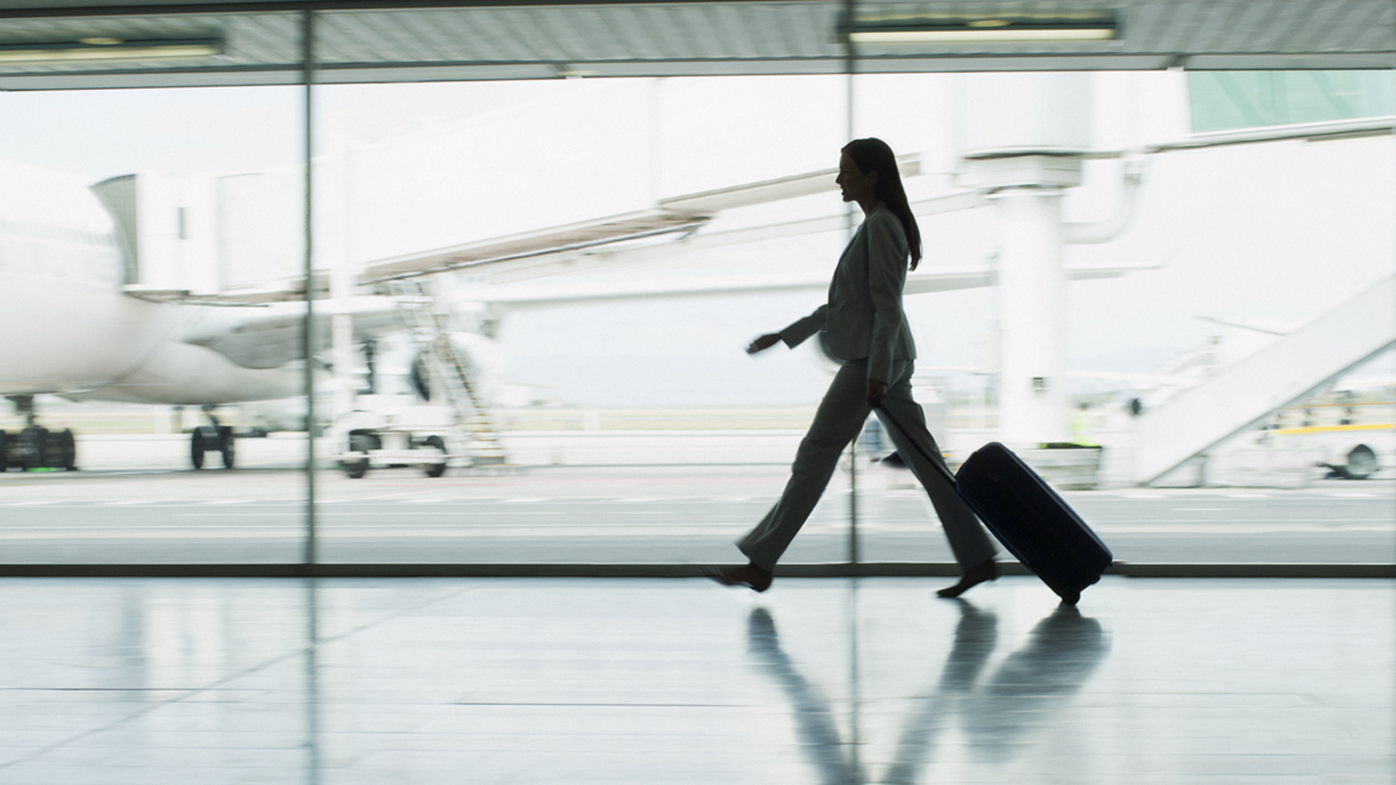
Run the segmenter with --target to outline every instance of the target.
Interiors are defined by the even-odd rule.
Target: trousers
[[[872,409],[867,405],[867,360],[845,361],[829,387],[798,450],[789,479],[780,499],[753,530],[736,542],[740,550],[756,565],[771,572],[819,501],[847,444],[859,433]],[[899,453],[928,494],[961,570],[992,560],[997,550],[982,524],[956,493],[952,483],[908,439],[912,439],[943,465],[940,451],[925,424],[924,412],[912,397],[911,383],[914,361],[895,359],[883,407],[910,431],[906,433],[884,421],[884,425]]]

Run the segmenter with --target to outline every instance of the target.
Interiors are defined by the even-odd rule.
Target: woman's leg
[[[976,578],[987,575],[946,596],[953,596],[973,584],[997,576],[992,562],[997,549],[981,523],[959,496],[941,469],[931,464],[924,453],[928,453],[944,468],[940,449],[926,427],[923,411],[913,398],[910,383],[912,364],[908,362],[905,370],[897,381],[889,386],[888,395],[882,406],[907,432],[883,419],[885,427],[901,456],[927,491],[941,523],[957,562],[962,570]]]
[[[859,432],[870,411],[867,402],[866,361],[851,361],[845,363],[837,373],[819,407],[813,422],[797,453],[790,478],[780,499],[757,526],[737,543],[740,550],[750,558],[752,564],[769,573],[803,525],[824,491],[843,450]]]

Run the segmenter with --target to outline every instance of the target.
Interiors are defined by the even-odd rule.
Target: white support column
[[[1041,443],[1068,441],[1067,402],[1063,378],[1064,287],[1061,228],[1061,190],[1056,188],[1013,188],[994,193],[1004,238],[999,257],[999,305],[1003,339],[999,377],[1000,413],[1000,440],[1016,449]]]
[[[1040,443],[1069,441],[1068,398],[1063,376],[1064,311],[1063,228],[1060,203],[1065,189],[1081,185],[1081,163],[1079,158],[1051,155],[1003,155],[963,161],[960,183],[981,190],[997,205],[1002,244],[998,255],[999,323],[999,440],[1013,448],[1034,447]]]
[[[1063,377],[1064,303],[1063,247],[1070,231],[1091,241],[1104,240],[1129,219],[1127,211],[1107,224],[1063,228],[1061,200],[1065,189],[1081,186],[1082,155],[1091,149],[1092,75],[1082,72],[968,74],[962,82],[961,159],[958,183],[976,189],[997,203],[1002,234],[999,256],[999,439],[1015,449],[1069,440],[1069,399]]]

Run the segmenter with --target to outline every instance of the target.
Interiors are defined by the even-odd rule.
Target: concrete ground
[[[320,561],[364,563],[558,563],[697,564],[730,562],[740,557],[731,543],[759,519],[780,493],[789,471],[782,465],[692,465],[453,469],[435,480],[412,468],[374,470],[358,481],[330,469],[317,474],[317,531]],[[248,439],[239,447],[251,468],[194,471],[184,468],[112,468],[64,472],[0,474],[0,564],[107,563],[297,563],[304,557],[306,477],[294,468],[254,468],[286,444]],[[1113,489],[1062,494],[1123,561],[1133,563],[1277,564],[1390,564],[1396,561],[1396,481],[1317,480],[1302,488]],[[873,465],[856,474],[859,561],[950,564],[952,560],[928,500],[906,471]],[[854,479],[844,465],[784,561],[788,564],[848,561]]]

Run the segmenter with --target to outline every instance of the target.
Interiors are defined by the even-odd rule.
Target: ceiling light
[[[189,58],[207,57],[222,54],[222,42],[216,38],[142,40],[131,40],[102,36],[91,36],[71,41],[51,42],[22,42],[0,43],[0,64],[50,63]]]
[[[849,40],[856,44],[894,44],[1101,41],[1117,39],[1119,30],[1115,15],[1108,11],[1091,11],[1056,15],[972,16],[946,14],[922,16],[896,15],[871,15],[855,17],[854,24],[843,28]]]

